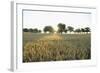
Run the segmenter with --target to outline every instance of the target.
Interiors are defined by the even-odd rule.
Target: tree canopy
[[[65,31],[66,25],[62,23],[59,23],[58,26],[58,33],[66,32]]]
[[[87,31],[87,33],[91,32],[90,28],[89,27],[79,28],[73,29],[75,28],[71,26],[67,26],[66,28],[66,24],[62,23],[60,23],[57,25],[58,29],[57,31],[54,31],[54,28],[51,26],[46,26],[42,29],[44,30],[42,30],[36,28],[32,29],[34,28],[24,28],[23,31],[26,32],[39,33],[41,33],[43,31],[46,33],[48,32],[51,33],[58,32],[56,33],[61,33],[62,35],[63,32],[66,33],[69,31],[70,32],[82,33],[86,33]]]
[[[46,34],[46,32],[53,33],[54,31],[53,27],[49,26],[45,26],[43,30]]]
[[[33,28],[27,29],[29,28],[24,28],[23,31],[26,32],[38,33],[41,33],[41,30],[36,29],[38,28],[31,29]]]
[[[69,32],[70,30],[70,32],[74,31],[74,28],[72,26],[68,26],[67,28]]]

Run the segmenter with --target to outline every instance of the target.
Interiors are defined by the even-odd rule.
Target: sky
[[[51,12],[37,11],[24,11],[23,14],[23,28],[34,28],[32,29],[37,28],[39,28],[37,29],[44,30],[42,29],[46,26],[52,26],[55,30],[56,32],[58,28],[57,27],[58,23],[62,23],[66,24],[66,28],[67,26],[71,26],[75,28],[75,29],[78,28],[90,27],[91,23],[91,14],[81,13],[71,13],[65,12],[67,13],[59,12]]]

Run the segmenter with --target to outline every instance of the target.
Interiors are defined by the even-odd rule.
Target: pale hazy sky
[[[91,14],[77,13],[69,13],[65,12],[67,13],[59,12],[50,12],[36,11],[24,11],[23,14],[23,28],[34,28],[32,29],[37,28],[41,30],[46,26],[52,26],[56,31],[57,29],[57,27],[58,23],[62,23],[66,24],[66,28],[68,26],[73,26],[74,28],[89,27],[90,27],[91,23]]]

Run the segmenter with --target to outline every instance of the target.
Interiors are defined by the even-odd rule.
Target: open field
[[[47,61],[53,61],[68,60],[79,60],[90,59],[91,57],[91,38],[90,36],[92,35],[88,34],[46,34],[38,33],[24,32],[23,35],[23,62],[32,62]]]

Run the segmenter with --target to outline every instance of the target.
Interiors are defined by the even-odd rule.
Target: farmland
[[[90,59],[91,57],[91,36],[90,32],[89,34],[61,34],[49,33],[51,34],[40,33],[24,32],[23,33],[23,62],[33,62],[48,61],[54,61],[69,60],[81,60]]]

